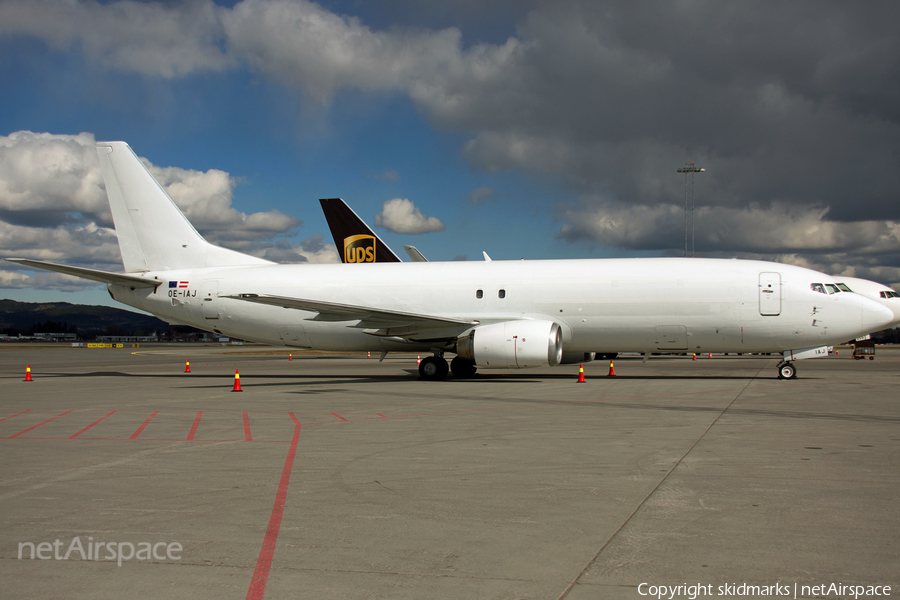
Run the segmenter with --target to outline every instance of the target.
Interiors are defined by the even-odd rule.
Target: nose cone
[[[885,328],[891,328],[900,325],[900,298],[893,298],[882,304],[892,312],[893,316],[893,321]]]
[[[862,315],[862,325],[865,333],[870,333],[891,327],[900,323],[900,310],[895,311],[888,308],[877,301],[864,298],[860,298],[863,300]]]

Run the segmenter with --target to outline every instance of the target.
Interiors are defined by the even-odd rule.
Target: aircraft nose
[[[892,306],[888,309],[892,311],[893,317],[892,322],[886,327],[895,327],[900,325],[900,299],[894,298],[892,304]]]
[[[865,331],[870,333],[888,328],[899,323],[898,315],[890,309],[873,300],[865,299],[862,312],[862,324]]]

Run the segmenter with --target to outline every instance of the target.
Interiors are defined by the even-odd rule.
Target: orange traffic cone
[[[186,360],[185,370],[184,373],[191,373],[190,364],[189,365],[189,360]]]
[[[584,364],[580,364],[579,371],[579,376],[577,382],[578,383],[584,383],[586,382],[584,374],[583,365]]]
[[[614,369],[613,363],[612,359],[610,362],[610,366],[608,374],[608,376],[616,376]]]
[[[417,355],[417,363],[415,364],[420,365],[421,363],[421,359],[420,355]]]
[[[26,375],[24,381],[28,382],[33,381],[31,373],[30,365],[29,363],[26,367]]]
[[[712,353],[710,352],[708,356],[708,358],[712,358]]]
[[[232,391],[233,392],[242,392],[241,386],[240,383],[240,378],[238,370],[236,368],[234,380],[234,385]]]
[[[289,361],[292,361],[292,353],[289,353]]]
[[[367,358],[371,358],[371,352],[369,352],[371,351],[367,352]]]
[[[697,360],[697,356],[695,352],[693,355],[692,361],[693,360]]]

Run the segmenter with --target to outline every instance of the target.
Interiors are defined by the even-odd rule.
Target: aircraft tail
[[[196,230],[125,142],[101,142],[96,145],[125,270],[129,273],[201,267],[270,264],[269,261],[210,244]]]
[[[320,199],[320,203],[332,234],[338,251],[341,255],[342,262],[401,262],[399,258],[340,197],[333,199]]]

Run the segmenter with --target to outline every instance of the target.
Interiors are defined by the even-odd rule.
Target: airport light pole
[[[706,170],[695,165],[691,160],[690,163],[681,168],[677,169],[677,173],[684,173],[685,177],[685,247],[684,256],[688,257],[688,215],[690,212],[691,248],[691,252],[690,256],[694,257],[694,173],[704,172]],[[688,174],[690,172],[691,178],[690,211],[688,208],[688,196],[687,192]]]

